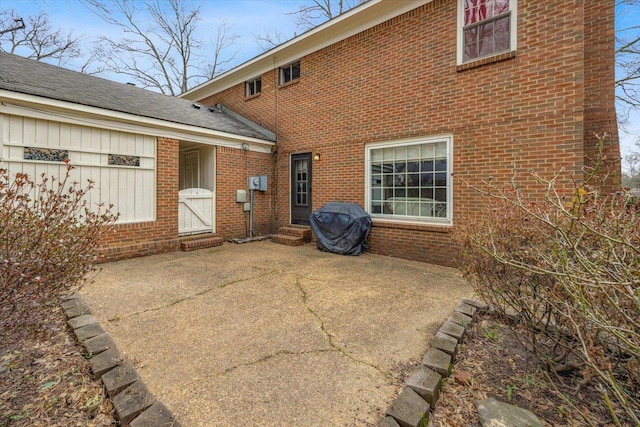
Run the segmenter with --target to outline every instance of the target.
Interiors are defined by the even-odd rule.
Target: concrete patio
[[[401,388],[407,371],[419,363],[437,330],[461,299],[473,293],[457,270],[371,254],[348,257],[321,252],[312,245],[291,248],[265,241],[239,245],[227,244],[217,248],[152,256],[105,264],[93,282],[79,291],[106,331],[110,333],[121,352],[133,361],[149,390],[174,413],[183,426],[357,426],[376,425]]]

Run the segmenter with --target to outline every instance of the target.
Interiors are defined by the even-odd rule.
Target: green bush
[[[579,183],[565,177],[562,172],[548,180],[530,171],[539,185],[539,194],[524,193],[519,187],[516,178],[503,188],[488,181],[484,188],[473,187],[489,197],[489,208],[483,217],[466,221],[457,229],[456,237],[462,248],[464,256],[463,270],[474,286],[476,292],[506,318],[518,320],[512,324],[556,382],[574,374],[582,377],[581,384],[594,383],[599,390],[615,425],[626,421],[640,426],[640,211],[623,192],[605,195],[598,191],[597,180],[601,175],[602,159],[598,159],[595,168],[586,171],[587,179]],[[563,180],[574,184],[561,188],[558,183]]]
[[[59,302],[59,298],[81,283],[92,269],[97,258],[97,249],[102,235],[109,230],[118,217],[111,213],[111,208],[100,205],[91,208],[87,203],[85,196],[95,185],[90,180],[83,188],[76,182],[69,182],[72,168],[67,162],[65,176],[60,180],[41,175],[38,184],[26,174],[18,173],[12,178],[6,169],[0,169],[0,330],[4,339],[18,339],[26,334],[46,335],[47,320]]]

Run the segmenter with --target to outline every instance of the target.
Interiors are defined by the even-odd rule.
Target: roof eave
[[[51,112],[63,112],[82,117],[89,117],[154,129],[154,136],[174,138],[185,140],[192,140],[213,145],[223,145],[235,147],[240,147],[245,144],[255,147],[257,151],[270,152],[275,142],[252,137],[244,136],[191,125],[182,124],[94,107],[27,94],[0,89],[0,113],[4,111],[10,114],[9,105],[36,108]]]
[[[432,1],[434,0],[370,0],[363,4],[256,57],[178,96],[194,101],[201,100],[248,80],[256,77],[340,41]]]

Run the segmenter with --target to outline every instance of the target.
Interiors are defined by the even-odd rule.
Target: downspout
[[[273,201],[274,209],[274,217],[277,222],[278,218],[278,160],[279,156],[278,149],[279,130],[278,121],[278,84],[279,78],[276,65],[276,57],[273,57],[274,85],[274,118],[275,122],[274,126],[275,136],[275,149],[273,162],[274,192],[274,197]]]

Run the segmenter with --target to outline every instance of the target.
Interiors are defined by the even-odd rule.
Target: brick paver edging
[[[431,409],[439,398],[439,393],[443,378],[448,377],[451,371],[451,367],[459,344],[462,343],[466,328],[474,319],[477,311],[488,311],[488,306],[482,302],[470,299],[462,299],[452,314],[435,335],[430,347],[419,366],[411,373],[399,395],[387,410],[385,418],[380,422],[379,427],[420,427],[428,424]]]
[[[84,347],[90,357],[91,368],[96,377],[100,377],[115,408],[116,414],[122,425],[128,425],[132,427],[141,427],[180,426],[174,415],[159,401],[155,399],[144,384],[131,362],[124,359],[109,334],[104,331],[95,317],[91,315],[90,309],[81,297],[77,295],[72,295],[63,301],[62,306],[69,324],[78,340]]]

